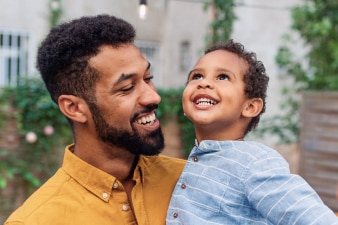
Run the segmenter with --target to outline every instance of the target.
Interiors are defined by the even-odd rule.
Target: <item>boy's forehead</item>
[[[248,64],[245,59],[244,59],[235,53],[225,50],[220,49],[222,50],[216,50],[208,53],[200,57],[200,58],[196,63],[194,67],[195,68],[196,68],[202,65],[217,66],[215,65],[233,68],[237,68],[241,70],[247,70],[248,68]]]

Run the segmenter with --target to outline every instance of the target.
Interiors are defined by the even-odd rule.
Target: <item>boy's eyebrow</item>
[[[148,67],[147,65],[146,71],[150,69],[151,65],[150,61],[149,63],[148,61]]]
[[[197,68],[196,69],[192,69],[188,74],[188,77],[190,77],[191,73],[202,70]]]
[[[118,79],[118,80],[114,82],[114,86],[115,86],[126,80],[130,79],[138,75],[135,73],[128,74],[122,73]],[[149,61],[147,67],[145,71],[149,70],[151,66],[150,62]]]
[[[224,72],[232,74],[235,78],[236,77],[238,76],[232,71],[228,69],[222,68],[218,68],[217,71],[220,72]]]
[[[227,72],[232,74],[235,75],[232,71],[227,69],[221,68],[216,68],[216,71],[219,72]],[[203,71],[203,69],[197,68],[192,70],[191,70],[188,75],[189,76],[192,74],[190,73],[201,71]]]

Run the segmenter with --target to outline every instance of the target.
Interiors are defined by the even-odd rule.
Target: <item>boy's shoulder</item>
[[[274,157],[273,158],[282,158],[278,151],[269,146],[259,142],[253,141],[242,141],[241,143],[237,141],[233,144],[235,149],[251,156],[256,159],[261,159]]]
[[[198,148],[203,149],[225,150],[231,150],[243,152],[247,152],[254,155],[259,154],[265,154],[274,153],[277,151],[276,150],[262,143],[257,142],[253,141],[231,141],[233,140],[227,141],[222,141],[209,140],[205,141],[202,141],[198,147]]]
[[[283,157],[278,153],[278,151],[262,143],[257,142],[253,141],[202,141],[198,147],[201,152],[209,154],[216,154],[223,157],[235,160],[240,161],[246,164],[252,163],[258,160],[262,160],[272,158],[279,160],[284,161]]]

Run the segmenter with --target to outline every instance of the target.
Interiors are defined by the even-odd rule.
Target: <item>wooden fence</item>
[[[337,194],[338,188],[338,92],[305,92],[302,97],[300,115],[300,175],[304,177],[307,181],[318,193],[324,202],[333,210],[338,212],[338,198]]]

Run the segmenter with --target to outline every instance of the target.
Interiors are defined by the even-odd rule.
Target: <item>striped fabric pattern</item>
[[[203,141],[193,148],[183,172],[174,190],[167,216],[167,224],[173,225],[180,224],[196,225],[237,224],[243,225],[248,224],[252,225],[259,224],[299,225],[338,224],[338,219],[335,215],[321,200],[317,194],[304,179],[297,175],[290,173],[288,164],[277,151],[257,142],[241,141]]]

